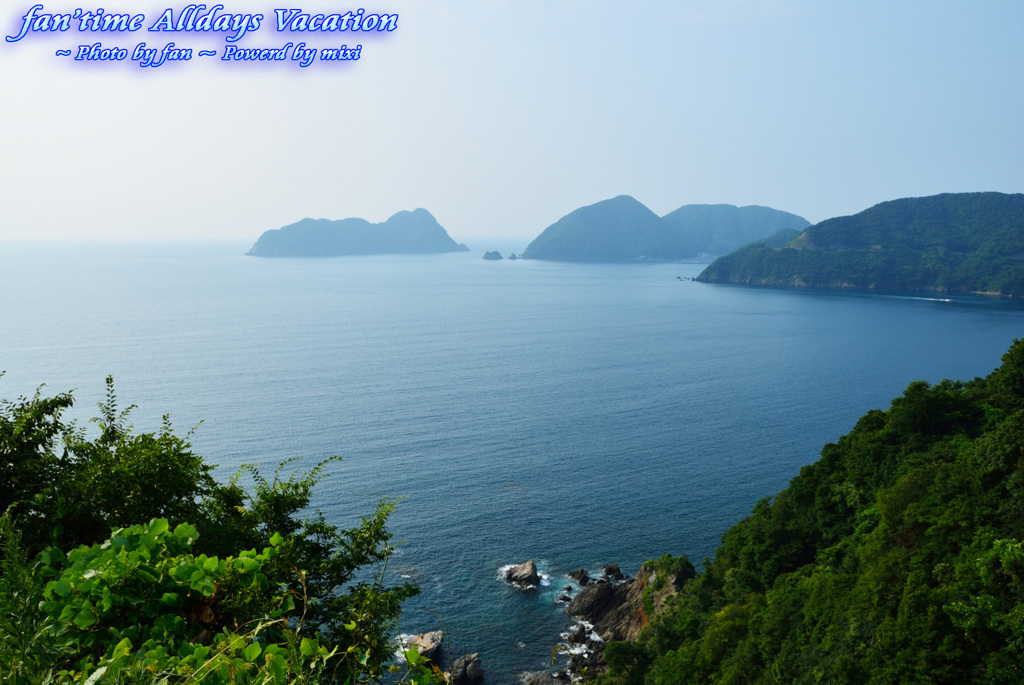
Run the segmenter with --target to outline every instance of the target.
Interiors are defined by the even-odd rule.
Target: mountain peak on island
[[[737,207],[732,205],[686,205],[660,218],[632,196],[621,195],[573,211],[543,231],[525,250],[522,257],[529,258],[574,261],[618,261],[695,259],[707,254],[725,254],[756,240],[766,238],[785,229],[802,230],[811,224],[801,217],[762,206]]]
[[[307,218],[281,228],[265,231],[246,254],[251,256],[272,257],[327,257],[353,255],[395,254],[408,253],[415,254],[469,251],[466,246],[455,242],[428,210],[418,208],[412,211],[399,211],[381,223],[374,224],[360,218],[337,220]]]
[[[662,251],[662,228],[660,218],[632,196],[620,195],[575,210],[545,229],[523,252],[523,258],[581,261],[621,261],[641,259]]]

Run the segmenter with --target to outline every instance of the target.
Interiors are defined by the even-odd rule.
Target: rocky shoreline
[[[571,630],[561,635],[563,640],[558,647],[558,651],[569,656],[569,666],[554,672],[544,670],[524,673],[522,678],[524,685],[563,685],[570,682],[582,682],[585,676],[604,672],[606,668],[603,656],[605,648],[612,641],[634,641],[648,622],[648,610],[659,608],[670,595],[675,593],[675,584],[669,579],[659,579],[658,573],[644,565],[635,578],[622,573],[617,563],[605,565],[598,579],[591,578],[586,569],[579,568],[564,575],[581,589],[572,597],[573,585],[567,585],[556,601],[567,602],[566,613],[578,622]],[[506,571],[506,578],[511,584],[510,574],[517,569],[521,572],[531,561]]]
[[[676,578],[663,577],[651,562],[646,562],[634,578],[624,574],[616,563],[606,564],[594,578],[585,568],[578,568],[563,575],[567,583],[553,601],[565,604],[565,613],[575,620],[575,624],[561,636],[556,652],[568,656],[568,665],[557,671],[541,670],[521,673],[519,677],[523,685],[561,685],[584,682],[591,676],[605,671],[604,650],[611,641],[635,641],[648,622],[649,612],[658,610],[668,597],[676,592]],[[475,685],[484,679],[483,667],[476,653],[453,659],[444,653],[444,633],[440,630],[403,638],[403,646],[415,646],[421,655],[439,666],[448,662],[449,682],[455,685]],[[552,579],[540,572],[532,559],[520,564],[503,567],[499,577],[511,586],[524,591],[535,590],[550,583]]]
[[[478,653],[469,654],[453,659],[444,652],[444,631],[438,630],[425,633],[404,637],[400,640],[403,650],[414,646],[421,657],[439,666],[449,662],[447,671],[449,675],[448,682],[454,685],[476,685],[484,680],[484,672]]]

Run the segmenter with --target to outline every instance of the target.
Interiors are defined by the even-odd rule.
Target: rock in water
[[[567,573],[568,577],[576,582],[582,587],[586,586],[591,581],[587,572],[583,567]]]
[[[409,637],[406,641],[407,647],[416,647],[421,656],[435,662],[437,661],[441,654],[444,636],[442,631],[434,631]]]
[[[571,645],[580,644],[586,644],[589,638],[586,626],[579,624],[575,631],[571,632],[566,639],[567,644]]]
[[[625,577],[622,573],[617,563],[612,563],[603,567],[604,575],[608,578],[615,581],[620,581],[625,579]]]
[[[478,653],[474,653],[469,655],[458,658],[452,665],[450,673],[452,678],[451,682],[455,685],[471,685],[482,682],[484,675],[481,662],[478,657]]]
[[[507,571],[505,576],[507,581],[514,584],[524,586],[536,586],[540,584],[540,577],[537,571],[535,563],[530,560]]]
[[[483,258],[485,260],[502,260],[503,258],[499,251],[488,251],[484,253]]]
[[[571,615],[591,622],[601,616],[615,596],[615,588],[608,582],[596,582],[588,585],[574,598],[565,611]]]

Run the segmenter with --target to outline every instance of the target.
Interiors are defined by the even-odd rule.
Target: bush
[[[126,421],[132,407],[120,412],[110,377],[106,401],[100,404],[99,437],[89,440],[84,430],[62,420],[73,399],[70,393],[0,402],[0,585],[0,672],[8,683],[80,682],[152,682],[253,683],[379,681],[388,672],[394,649],[390,638],[404,599],[419,592],[415,585],[386,586],[382,577],[393,548],[386,524],[395,502],[385,499],[355,527],[340,530],[316,511],[311,519],[298,517],[309,505],[313,488],[336,458],[327,460],[305,473],[282,474],[286,460],[269,480],[248,464],[228,483],[219,485],[210,475],[212,467],[192,451],[187,439],[175,435],[166,416],[159,432],[135,434]],[[435,676],[411,653],[408,682],[432,682]],[[251,493],[238,483],[247,474],[256,485]]]

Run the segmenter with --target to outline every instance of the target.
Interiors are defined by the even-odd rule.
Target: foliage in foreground
[[[729,530],[717,551],[651,621],[637,644],[611,643],[605,653],[611,671],[602,678],[603,683],[662,685],[681,683],[1019,683],[1024,681],[1024,341],[1016,341],[991,376],[969,382],[912,383],[887,411],[869,411],[839,443],[826,445],[818,462],[805,467],[776,498],[759,502],[751,515]]]
[[[160,433],[135,434],[124,422],[130,409],[119,413],[110,378],[107,401],[100,406],[99,437],[93,440],[61,417],[72,404],[71,394],[26,398],[0,403],[0,671],[4,683],[269,683],[377,681],[387,676],[393,653],[392,632],[404,600],[419,591],[414,585],[385,586],[382,577],[392,550],[386,522],[394,503],[383,501],[353,529],[338,529],[317,513],[314,519],[300,519],[329,460],[303,475],[281,476],[281,467],[269,481],[248,465],[227,485],[212,480],[209,467],[165,421]],[[427,665],[409,653],[412,669],[402,679],[412,683],[436,681]],[[238,483],[245,473],[256,483],[251,494]]]

